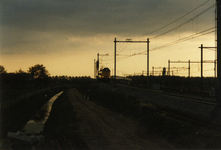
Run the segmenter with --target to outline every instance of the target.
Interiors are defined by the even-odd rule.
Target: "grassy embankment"
[[[218,132],[207,128],[203,126],[189,123],[184,121],[178,120],[168,116],[156,106],[149,103],[145,103],[141,100],[134,97],[125,95],[125,94],[114,92],[111,90],[106,90],[98,85],[94,84],[83,86],[78,90],[84,95],[88,95],[90,98],[90,100],[96,102],[96,103],[128,117],[132,117],[137,119],[146,131],[143,132],[142,136],[144,137],[150,134],[155,135],[163,139],[165,139],[178,148],[221,148],[220,139],[221,141],[221,134]]]
[[[78,134],[78,128],[76,116],[77,114],[74,107],[72,105],[68,99],[67,94],[67,90],[65,90],[63,94],[59,96],[55,102],[54,101],[53,106],[49,117],[46,123],[45,124],[43,133],[42,133],[45,137],[45,141],[38,146],[37,149],[59,149],[57,148],[64,149],[88,149],[88,148],[84,142],[83,142]]]
[[[53,96],[64,89],[65,88],[56,88],[49,90],[39,94],[31,96],[31,97],[24,99],[11,106],[8,108],[1,110],[1,119],[0,117],[1,127],[0,129],[1,133],[1,137],[6,137],[7,133],[10,131],[15,132],[22,129],[27,122],[37,111],[38,110]]]

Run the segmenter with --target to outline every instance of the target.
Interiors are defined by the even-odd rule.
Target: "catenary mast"
[[[217,89],[216,93],[217,97],[217,105],[214,110],[212,114],[212,117],[216,123],[221,123],[221,2],[220,0],[216,0],[217,10],[217,19],[216,17],[217,21]]]

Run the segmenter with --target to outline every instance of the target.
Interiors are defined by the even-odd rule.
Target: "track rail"
[[[185,95],[181,94],[171,93],[160,91],[153,90],[149,89],[145,89],[143,88],[130,86],[121,84],[119,84],[117,85],[125,88],[128,88],[136,90],[145,91],[154,93],[162,95],[167,95],[175,97],[184,98],[186,98],[188,101],[192,101],[200,103],[209,105],[213,105],[213,106],[217,105],[216,101],[215,99],[211,100],[212,98],[211,99],[199,97],[192,95]]]
[[[182,112],[182,111],[171,108],[161,106],[157,106],[158,109],[157,109],[159,113],[162,113],[175,119],[183,121],[197,125],[199,125],[212,128],[221,131],[221,127],[220,126],[215,124],[211,119],[212,118],[206,118],[208,119],[198,116],[197,116],[187,112]],[[207,105],[213,105],[213,106],[217,105],[214,99],[214,101],[196,97],[191,97],[192,95],[189,96],[185,95],[171,93],[161,92],[163,91],[158,91],[147,89],[136,87],[135,87],[124,85],[119,84],[116,86],[121,87],[128,89],[132,89],[142,91],[152,92],[158,94],[162,95],[166,95],[181,98],[185,98],[186,100],[195,102]]]

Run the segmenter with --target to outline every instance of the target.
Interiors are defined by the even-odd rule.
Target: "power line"
[[[173,31],[185,25],[199,17],[214,7],[215,7],[215,4],[212,5],[203,11],[193,17],[181,24],[167,31],[152,38],[151,39],[157,38],[168,33]]]
[[[204,48],[208,50],[217,51],[215,49],[217,48],[211,49],[213,48]]]
[[[217,27],[213,27],[208,29],[207,29],[203,31],[199,32],[189,36],[182,38],[172,42],[159,46],[151,49],[150,51],[152,51],[164,48],[175,45],[175,44],[179,44],[179,43],[194,39],[198,37],[200,37],[214,32],[216,31],[212,29],[214,29]],[[127,56],[127,57],[117,60],[120,61],[124,59],[126,59],[130,57],[136,56],[137,55],[141,55],[145,53],[146,53],[146,51],[142,51],[144,52],[136,53],[132,54]]]
[[[216,28],[214,27],[213,27],[208,29],[207,29],[203,31],[199,32],[189,36],[182,38],[172,42],[159,46],[152,49],[150,51],[161,49],[167,47],[183,42],[194,39],[195,38],[209,34],[213,32],[215,32],[215,30],[212,30]],[[147,51],[144,51],[136,54],[139,54],[137,55],[145,53]]]
[[[160,28],[153,31],[147,34],[148,35],[152,34],[167,27],[172,24],[185,17],[191,13],[198,9],[204,5],[211,0],[208,0],[199,6],[195,8],[189,12],[175,20],[162,27],[160,27]]]
[[[216,27],[214,27],[194,34],[180,39],[163,45],[156,47],[152,49],[151,50],[151,51],[164,48],[167,47],[189,40],[202,36],[209,34],[215,31],[216,30],[212,30]],[[181,24],[161,34],[154,37],[152,38],[156,38],[168,33],[183,26],[199,17],[214,7],[215,7],[215,4],[212,5],[201,12],[188,20]],[[186,14],[177,19],[166,25],[148,34],[151,34],[160,30],[166,27],[183,18],[204,5],[211,0],[208,0],[199,6],[195,8]],[[126,59],[133,56],[138,55],[144,54],[147,51],[143,51],[145,52],[136,53],[123,58],[120,58],[116,61],[122,61],[120,60]],[[130,45],[124,45],[125,47],[121,50],[117,53],[119,54],[120,53],[128,47]],[[121,47],[123,47],[122,45]]]
[[[126,43],[126,45],[123,46],[125,47],[121,48],[123,49],[119,51],[118,54],[120,53],[128,47],[129,47],[131,43]],[[122,46],[119,48],[120,49]],[[125,44],[125,43],[124,43],[124,44]]]
[[[169,43],[165,44],[164,45],[153,48],[152,50],[155,50],[163,48],[177,44],[183,42],[194,39],[195,38],[205,35],[209,34],[213,32],[214,32],[216,31],[212,29],[215,29],[215,27],[211,27],[213,28],[210,28],[200,32],[194,34],[180,39]]]

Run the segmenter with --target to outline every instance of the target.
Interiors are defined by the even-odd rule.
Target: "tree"
[[[36,64],[36,65],[29,68],[28,73],[30,73],[33,77],[35,79],[39,78],[40,79],[48,78],[49,74],[50,75],[48,71],[49,70],[45,70],[47,69],[41,64]]]
[[[21,67],[18,71],[15,71],[15,74],[25,74],[26,72],[22,70],[21,71]]]
[[[0,74],[3,74],[7,73],[7,72],[4,67],[5,66],[0,65]]]
[[[35,86],[37,87],[41,87],[43,85],[48,86],[48,84],[49,78],[48,78],[50,74],[49,73],[47,69],[46,71],[46,68],[41,64],[36,64],[36,65],[29,68],[28,73],[30,73],[33,78],[35,81]]]

